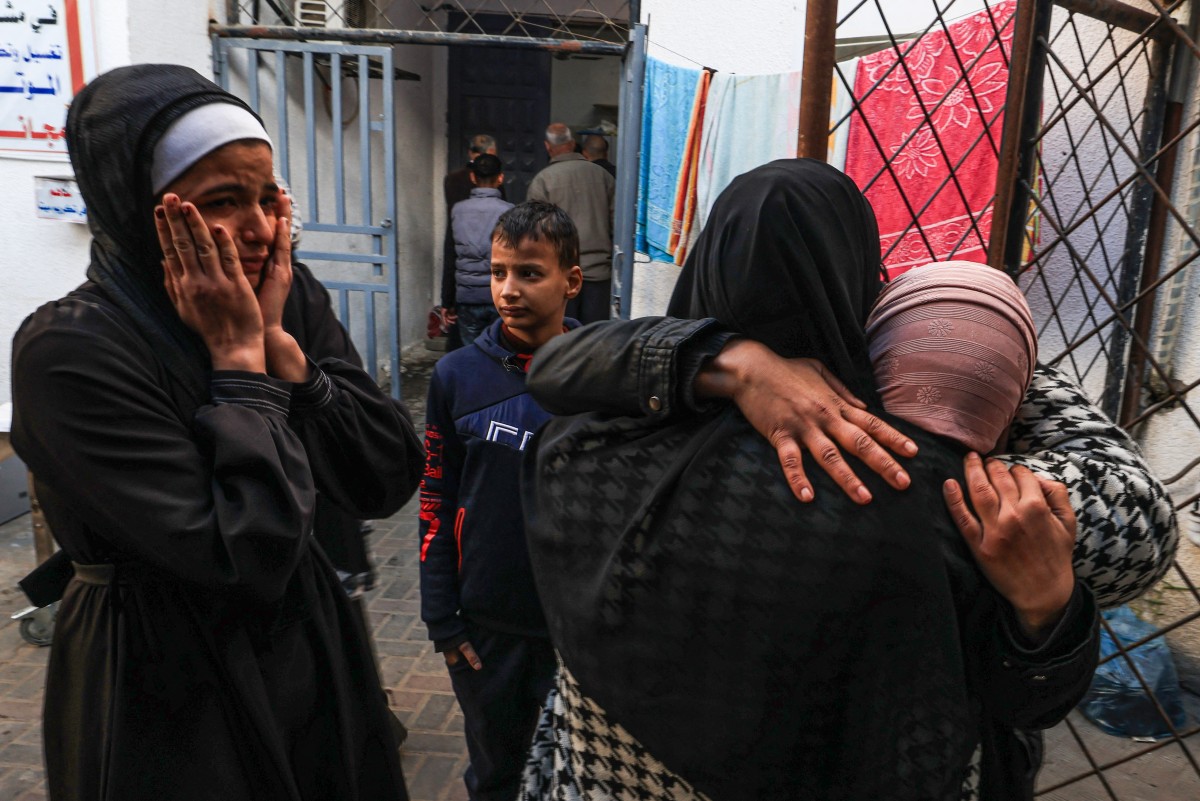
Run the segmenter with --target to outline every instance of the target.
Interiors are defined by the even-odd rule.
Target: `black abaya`
[[[67,297],[38,309],[23,325],[14,342],[14,445],[38,478],[38,492],[57,541],[78,566],[60,607],[47,678],[44,732],[49,794],[55,800],[200,799],[287,799],[291,801],[406,798],[396,745],[366,633],[310,531],[316,490],[365,518],[392,513],[414,492],[422,462],[421,448],[405,411],[347,359],[348,339],[329,309],[329,297],[305,269],[297,267],[284,321],[314,363],[313,381],[297,386],[259,374],[212,370],[166,301],[152,235],[145,154],[171,118],[201,102],[237,102],[188,69],[160,65],[125,68],[98,78],[77,98],[68,121],[68,138],[95,235],[90,281]]]

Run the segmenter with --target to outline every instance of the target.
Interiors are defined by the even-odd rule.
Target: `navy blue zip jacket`
[[[420,491],[420,548],[421,614],[437,651],[445,651],[467,640],[466,621],[511,634],[545,637],[549,636],[533,579],[526,542],[519,488],[520,467],[525,447],[542,424],[552,417],[526,392],[525,360],[504,344],[501,334],[502,321],[497,320],[469,346],[452,352],[438,362],[432,376],[427,402],[426,467]],[[564,322],[569,329],[580,325],[570,318]]]

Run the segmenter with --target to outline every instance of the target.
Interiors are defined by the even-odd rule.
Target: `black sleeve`
[[[536,352],[528,379],[529,390],[542,406],[554,414],[593,412],[625,416],[665,417],[702,408],[693,395],[693,384],[703,364],[721,350],[734,333],[720,328],[716,320],[685,320],[663,317],[648,317],[630,321],[610,321],[591,324],[550,340]]]
[[[230,589],[267,603],[280,597],[307,546],[316,491],[304,447],[287,422],[290,386],[261,374],[226,371],[213,373],[210,402],[200,407],[191,421],[181,421],[174,403],[152,367],[117,339],[87,328],[58,325],[18,338],[13,364],[15,406],[14,445],[42,484],[46,485],[115,552],[204,587]]]
[[[1022,729],[1044,729],[1059,723],[1081,699],[1088,688],[1099,658],[1099,615],[1093,592],[1081,581],[1077,581],[1075,591],[1062,619],[1046,641],[1032,648],[1020,636],[1011,608],[1005,603],[995,604],[991,643],[980,661],[981,697],[990,718],[1001,724]]]
[[[295,274],[305,336],[305,353],[314,364],[311,381],[293,386],[290,421],[306,448],[318,489],[344,510],[361,518],[385,517],[399,509],[415,492],[423,466],[423,449],[405,406],[382,390],[360,366],[361,360],[346,330],[335,317],[328,293],[304,266],[298,265]]]

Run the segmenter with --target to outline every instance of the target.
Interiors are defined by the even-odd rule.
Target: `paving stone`
[[[444,672],[440,675],[409,674],[406,678],[403,685],[406,689],[432,691],[444,693],[452,693],[452,687],[448,676]]]
[[[40,766],[42,762],[42,752],[40,744],[32,744],[13,742],[0,749],[0,765],[6,765],[24,767],[35,765]],[[0,798],[5,797],[0,794]]]
[[[22,736],[29,730],[34,729],[38,732],[40,738],[40,727],[36,727],[31,723],[23,721],[4,720],[0,722],[0,749],[13,742],[22,742]]]
[[[437,801],[452,783],[462,783],[462,771],[458,768],[459,758],[452,756],[430,755],[424,757],[416,770],[406,776],[411,801]]]
[[[403,747],[406,750],[415,753],[435,754],[457,756],[463,753],[465,749],[465,740],[461,735],[419,731],[411,731]]]
[[[412,658],[390,656],[381,660],[380,669],[380,675],[384,686],[393,686],[401,682],[406,674],[410,672],[416,660]]]
[[[42,780],[42,772],[39,761],[36,768],[28,766],[13,767],[0,774],[0,799],[15,799],[22,796],[40,785]]]
[[[420,730],[443,731],[452,715],[458,708],[455,698],[443,695],[429,695],[426,700],[424,705],[416,717],[412,719],[411,728]]]
[[[395,709],[406,712],[415,712],[430,695],[428,692],[410,691],[391,688],[386,688],[385,691],[388,697],[390,706]]]
[[[414,642],[399,640],[387,640],[376,638],[375,643],[377,653],[381,658],[385,656],[408,657],[414,658],[419,657],[432,648],[432,644],[428,642]]]

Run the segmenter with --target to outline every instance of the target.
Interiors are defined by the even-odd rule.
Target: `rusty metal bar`
[[[1163,24],[1161,15],[1134,7],[1117,0],[1053,0],[1054,4],[1066,10],[1084,15],[1114,26],[1151,38],[1162,40],[1169,40],[1175,38],[1175,32],[1169,27]]]
[[[1149,174],[1148,167],[1153,162],[1163,137],[1167,96],[1168,68],[1171,51],[1170,46],[1157,41],[1150,44],[1150,65],[1147,88],[1143,105],[1144,113],[1136,160],[1144,168],[1142,176],[1133,187],[1123,256],[1116,288],[1116,308],[1123,308],[1121,323],[1115,329],[1109,344],[1109,365],[1100,406],[1111,419],[1116,419],[1120,411],[1123,379],[1128,378],[1131,353],[1125,352],[1130,340],[1128,332],[1131,327],[1132,303],[1139,286],[1147,282],[1141,277],[1147,246],[1150,218],[1155,204],[1163,202],[1163,191],[1155,192],[1156,177]],[[1170,188],[1159,186],[1165,192]]]
[[[1145,365],[1149,361],[1169,387],[1169,378],[1143,345],[1149,339],[1156,295],[1148,289],[1158,281],[1163,250],[1168,212],[1174,210],[1161,193],[1154,198],[1146,249],[1145,264],[1134,314],[1135,334],[1127,370],[1125,390],[1121,405],[1120,424],[1128,428],[1144,417],[1140,410],[1140,394],[1145,378]],[[1169,197],[1172,193],[1177,162],[1178,141],[1182,124],[1183,107],[1195,78],[1197,63],[1194,53],[1185,48],[1175,48],[1162,139],[1166,142],[1160,155],[1156,180],[1161,190]],[[1187,32],[1192,38],[1200,28],[1200,19],[1193,8]]]
[[[1039,124],[1045,61],[1044,48],[1036,44],[1039,38],[1045,38],[1050,26],[1051,8],[1050,0],[1018,0],[1006,97],[1006,110],[997,175],[996,196],[988,250],[988,264],[997,269],[1007,269],[1013,276],[1019,270],[1029,201],[1036,168],[1036,148],[1027,145],[1036,136]]]
[[[837,0],[808,0],[803,60],[797,148],[797,156],[827,160],[829,117],[834,70],[837,20]]]
[[[1149,338],[1156,295],[1145,289],[1157,280],[1160,269],[1168,214],[1161,196],[1155,195],[1150,214],[1143,267],[1139,283],[1139,299],[1134,308],[1134,335],[1128,359],[1120,407],[1119,424],[1128,428],[1137,416],[1145,374],[1145,364],[1148,354],[1144,344]],[[1163,190],[1170,194],[1174,183],[1177,149],[1175,145],[1165,151],[1158,164],[1156,181]],[[1179,132],[1182,116],[1182,103],[1170,102],[1167,106],[1163,128],[1163,139],[1171,139]]]
[[[289,41],[328,41],[352,44],[410,44],[440,46],[483,46],[580,54],[622,56],[625,52],[626,44],[598,41],[425,31],[378,29],[343,29],[250,25],[210,25],[209,32],[216,37],[262,39]]]

